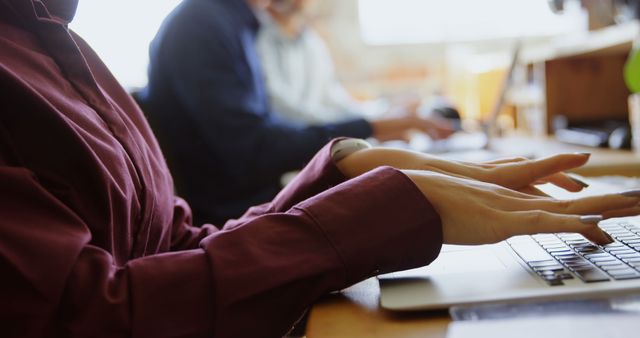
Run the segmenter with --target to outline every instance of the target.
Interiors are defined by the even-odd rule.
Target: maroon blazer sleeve
[[[216,335],[222,337],[271,336],[275,337],[282,334],[289,324],[320,296],[332,290],[339,290],[365,278],[382,273],[426,265],[436,258],[443,242],[439,217],[408,177],[393,168],[384,167],[345,182],[298,203],[287,210],[263,215],[209,237],[202,242],[203,250],[213,253],[208,256],[215,279],[215,322],[225,324],[215,326]]]
[[[303,169],[271,202],[252,207],[243,216],[238,219],[230,220],[223,226],[227,229],[232,228],[249,220],[264,214],[269,213],[286,211],[294,205],[308,198],[326,190],[346,180],[346,178],[333,162],[330,155],[332,146],[343,138],[336,138],[323,147]]]
[[[232,229],[215,233],[203,240],[199,249],[154,255],[129,261],[125,266],[115,266],[108,252],[89,244],[91,233],[82,220],[43,189],[29,172],[21,168],[1,167],[0,186],[4,188],[0,198],[0,235],[2,239],[0,249],[0,297],[5,305],[0,310],[7,336],[36,337],[61,329],[66,337],[96,335],[147,337],[192,336],[241,337],[251,336],[272,337],[281,336],[302,311],[325,293],[343,288],[359,280],[376,274],[428,264],[437,256],[442,241],[439,219],[422,195],[406,176],[392,168],[382,168],[341,184],[306,200],[283,212],[260,216]]]
[[[192,226],[192,214],[191,209],[186,201],[176,196],[174,199],[173,218],[171,226],[171,250],[175,251],[195,249],[199,247],[200,241],[206,237],[218,231],[218,228],[209,224],[205,224],[199,227]]]

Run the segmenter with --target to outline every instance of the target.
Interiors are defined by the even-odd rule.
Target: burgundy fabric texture
[[[250,209],[242,218],[228,222],[221,230],[209,224],[193,228],[188,203],[173,194],[172,179],[156,141],[138,107],[85,42],[65,27],[72,18],[78,1],[71,0],[0,0],[0,304],[1,337],[282,337],[303,310],[327,292],[340,289],[374,274],[429,264],[438,254],[442,240],[440,219],[431,206],[406,176],[393,168],[380,168],[347,182],[330,160],[330,144],[320,151],[299,176],[270,203]]]

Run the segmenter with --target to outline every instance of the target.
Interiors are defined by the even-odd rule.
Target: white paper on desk
[[[457,321],[449,324],[447,338],[499,338],[506,337],[511,338],[515,337],[520,338],[558,337],[567,338],[571,337],[588,338],[627,338],[640,336],[640,315],[583,315],[577,316],[542,317],[519,319],[472,321]]]

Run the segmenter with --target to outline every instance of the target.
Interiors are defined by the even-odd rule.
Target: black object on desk
[[[558,117],[554,120],[555,138],[559,141],[572,144],[594,147],[609,147],[615,149],[630,149],[631,143],[631,135],[629,125],[627,121],[610,120],[577,124],[570,124],[564,121],[562,117]]]

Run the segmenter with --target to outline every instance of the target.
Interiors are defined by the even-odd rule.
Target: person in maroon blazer
[[[220,230],[212,225],[192,226],[188,203],[174,195],[172,179],[156,141],[139,108],[85,42],[67,28],[78,3],[73,0],[0,0],[0,305],[1,336],[6,337],[280,337],[286,332],[305,309],[321,296],[377,274],[425,265],[436,259],[442,243],[490,243],[516,234],[575,230],[600,243],[609,241],[595,223],[606,216],[638,213],[638,191],[569,201],[558,201],[535,194],[531,184],[547,180],[574,192],[582,187],[560,171],[586,163],[587,154],[561,155],[537,161],[508,161],[481,165],[444,161],[424,155],[390,149],[369,148],[364,142],[351,139],[334,140],[319,152],[298,177],[270,203],[250,208],[242,218],[225,223]]]

